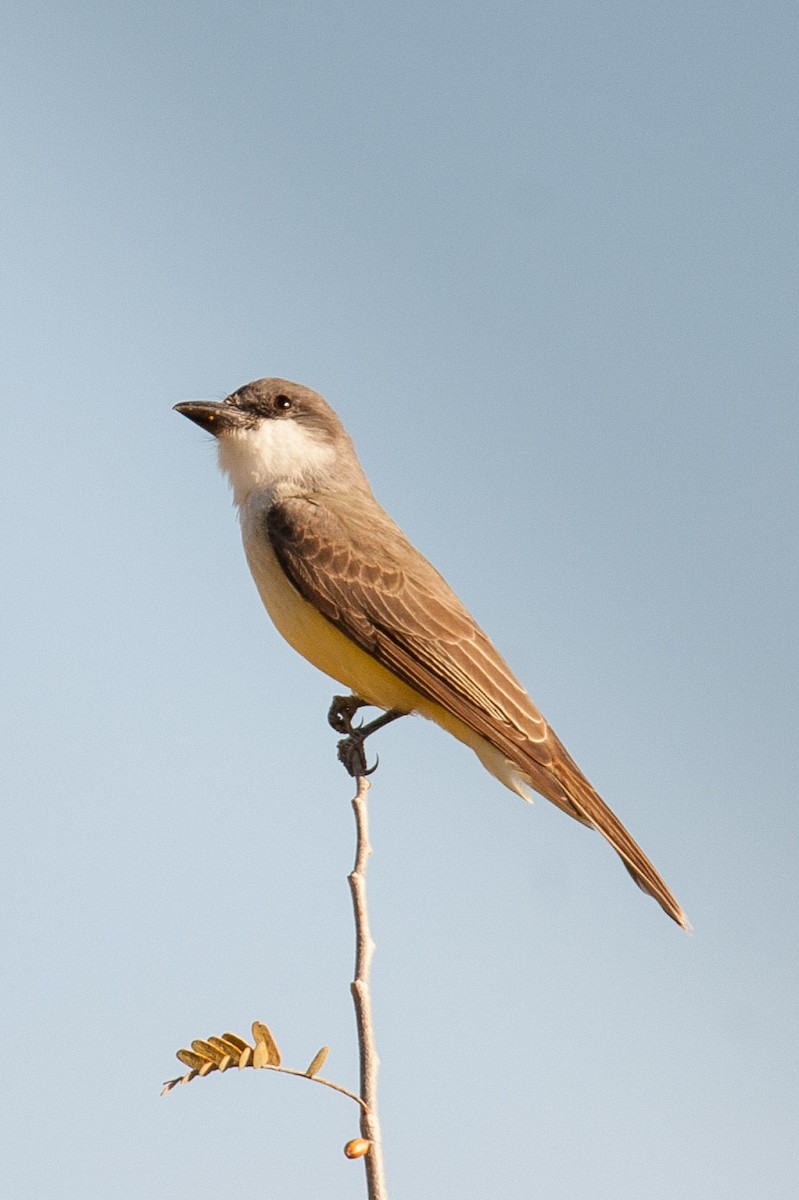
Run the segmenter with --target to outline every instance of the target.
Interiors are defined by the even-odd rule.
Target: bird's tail
[[[568,797],[569,811],[581,822],[594,828],[601,833],[617,853],[639,888],[656,900],[667,914],[686,931],[691,931],[691,925],[685,913],[663,880],[625,828],[587,780],[559,741],[550,769]]]

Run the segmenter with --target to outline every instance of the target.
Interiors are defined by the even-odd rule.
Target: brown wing
[[[537,791],[580,822],[598,829],[615,849],[638,885],[655,898],[672,918],[687,928],[687,919],[656,870],[578,768],[494,647],[441,576],[405,537],[388,515],[375,506],[364,513],[350,499],[324,496],[324,501],[295,496],[272,506],[266,517],[268,535],[283,569],[299,592],[353,641],[420,693],[456,716],[523,770]]]
[[[429,699],[447,708],[473,729],[509,753],[530,755],[547,768],[552,764],[546,744],[548,726],[493,645],[437,571],[422,556],[381,509],[362,515],[354,504],[340,514],[334,499],[322,504],[303,498],[292,498],[274,506],[267,515],[267,531],[281,565],[298,591],[363,649]]]

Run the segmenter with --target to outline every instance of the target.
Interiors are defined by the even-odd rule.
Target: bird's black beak
[[[238,410],[222,402],[208,401],[186,401],[175,405],[174,410],[187,417],[202,428],[216,436],[241,424],[241,414]]]

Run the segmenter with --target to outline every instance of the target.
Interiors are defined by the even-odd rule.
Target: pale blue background
[[[688,939],[635,889],[609,848],[541,800],[531,812],[487,776],[472,755],[434,728],[409,720],[382,733],[374,791],[371,891],[386,1157],[393,1200],[783,1198],[799,1189],[797,1122],[797,162],[796,9],[794,3],[377,3],[32,3],[7,16],[3,34],[2,301],[3,773],[2,1194],[14,1198],[361,1198],[363,1170],[340,1153],[357,1128],[355,1107],[318,1087],[254,1072],[197,1082],[159,1101],[160,1081],[180,1071],[172,1052],[195,1037],[269,1020],[291,1065],[303,1068],[323,1041],[333,1045],[327,1073],[355,1084],[351,921],[345,876],[352,859],[351,791],[324,720],[332,685],[289,651],[269,626],[245,567],[233,511],[209,440],[170,409],[181,398],[220,395],[261,374],[285,374],[325,392],[353,434],[379,497],[473,607],[563,739],[666,876],[697,927]]]

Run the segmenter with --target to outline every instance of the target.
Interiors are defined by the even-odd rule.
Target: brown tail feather
[[[688,918],[663,880],[622,824],[593,788],[558,740],[551,736],[556,745],[551,769],[574,807],[576,818],[598,830],[616,851],[639,888],[656,900],[667,914],[686,931],[692,930]]]

